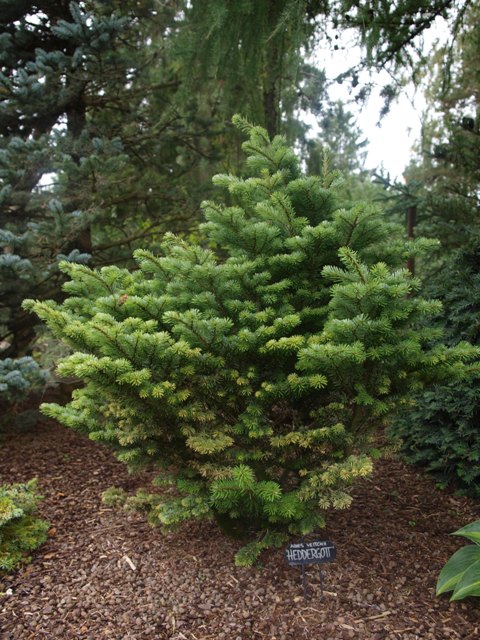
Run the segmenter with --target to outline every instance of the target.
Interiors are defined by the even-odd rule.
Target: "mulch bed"
[[[433,480],[395,460],[379,461],[375,475],[357,487],[352,508],[332,514],[320,538],[333,540],[337,547],[337,561],[325,567],[324,598],[320,600],[319,566],[308,566],[309,600],[304,604],[299,569],[288,567],[281,550],[266,553],[259,568],[235,568],[232,560],[239,543],[226,537],[214,523],[187,523],[174,533],[164,534],[150,527],[139,514],[129,515],[103,505],[99,494],[113,484],[132,491],[148,481],[148,475],[132,478],[105,448],[52,422],[43,424],[30,433],[8,434],[0,445],[1,481],[25,481],[36,475],[44,497],[40,514],[51,522],[50,538],[33,556],[33,562],[12,575],[0,579],[0,639],[5,640],[81,639],[86,640],[231,640],[262,639],[277,640],[366,638],[371,640],[416,639],[477,639],[480,634],[480,605],[476,598],[456,603],[434,596],[435,581],[442,566],[463,541],[447,534],[480,517],[479,504],[437,490]]]

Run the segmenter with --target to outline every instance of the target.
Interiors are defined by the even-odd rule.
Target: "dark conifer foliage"
[[[200,172],[210,177],[209,163],[208,123],[188,114],[182,117],[172,104],[172,97],[179,85],[171,66],[166,35],[175,18],[177,8],[155,9],[157,2],[145,3],[140,11],[137,2],[2,2],[0,21],[0,264],[0,338],[6,355],[25,355],[35,334],[31,319],[19,307],[24,296],[59,297],[61,276],[57,264],[62,260],[83,263],[103,264],[128,260],[135,245],[152,241],[157,233],[170,229],[189,229],[196,214],[201,187]],[[197,173],[190,183],[188,176],[194,166]]]

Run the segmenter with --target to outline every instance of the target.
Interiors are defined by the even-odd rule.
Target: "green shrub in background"
[[[453,486],[458,492],[475,497],[480,497],[480,376],[476,374],[469,379],[436,386],[424,392],[415,399],[416,404],[412,409],[396,418],[392,431],[395,437],[402,439],[402,451],[405,458],[409,463],[421,465],[437,479],[440,487]]]
[[[414,406],[396,418],[391,429],[393,436],[403,441],[403,452],[408,462],[424,466],[426,470],[433,473],[442,486],[451,485],[461,492],[476,497],[480,496],[480,375],[478,371],[466,379],[456,380],[430,388],[413,398]],[[440,320],[445,329],[445,342],[452,344],[463,338],[476,345],[480,345],[480,236],[472,232],[470,242],[448,261],[435,280],[430,283],[429,288],[443,303],[444,311]],[[438,321],[431,328],[438,328]]]
[[[40,497],[36,492],[36,479],[23,484],[6,484],[0,485],[0,572],[8,572],[16,568],[27,559],[27,553],[37,548],[46,540],[49,524],[35,516],[35,514]]]
[[[250,136],[244,146],[250,178],[217,175],[214,182],[228,191],[229,206],[205,202],[204,247],[166,234],[161,257],[137,250],[138,272],[110,266],[97,271],[78,264],[64,263],[62,268],[72,278],[64,287],[69,296],[62,305],[52,302],[26,302],[75,352],[59,365],[61,375],[81,377],[86,383],[68,406],[43,405],[45,413],[115,448],[118,457],[133,468],[150,463],[159,469],[159,481],[173,484],[177,493],[157,494],[144,491],[127,502],[147,511],[150,522],[168,527],[190,518],[216,517],[225,528],[257,536],[236,555],[237,564],[251,564],[263,548],[281,544],[289,534],[305,534],[325,525],[325,511],[349,506],[351,484],[371,472],[371,438],[395,408],[427,382],[458,378],[475,351],[468,345],[431,347],[432,329],[417,329],[422,319],[438,312],[439,304],[411,295],[420,285],[402,265],[413,248],[375,209],[359,203],[347,210],[335,207],[336,175],[303,177],[296,157],[279,136],[271,142],[263,129],[236,121]],[[110,499],[122,502],[123,496],[115,491]]]
[[[480,596],[480,519],[451,534],[461,536],[475,543],[475,544],[464,547],[455,552],[443,568],[439,576],[436,588],[437,595],[452,591],[451,601],[462,599],[469,596]]]

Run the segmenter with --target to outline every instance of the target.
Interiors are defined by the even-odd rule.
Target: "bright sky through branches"
[[[366,103],[358,104],[353,101],[348,80],[341,84],[333,83],[330,90],[330,97],[343,101],[357,118],[357,123],[368,140],[367,155],[365,168],[378,170],[383,166],[384,170],[389,173],[391,178],[401,178],[403,172],[415,155],[413,147],[419,142],[422,120],[426,104],[421,88],[415,90],[413,83],[409,83],[401,92],[400,96],[391,106],[389,113],[379,121],[380,113],[385,100],[379,95],[382,87],[395,82],[395,78],[385,71],[368,73],[364,71],[359,74],[359,87],[364,83],[373,82],[374,88]],[[331,44],[324,48],[319,48],[314,52],[313,62],[320,68],[325,68],[328,80],[332,80],[360,62],[362,55],[360,47],[350,44],[346,37],[337,39],[338,49],[334,50]],[[448,36],[448,29],[446,21],[438,17],[433,28],[426,33],[424,40],[423,51],[429,51],[436,41],[445,41]],[[310,117],[308,121],[315,132],[315,121]]]

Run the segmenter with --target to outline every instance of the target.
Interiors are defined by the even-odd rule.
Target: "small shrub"
[[[402,454],[409,463],[421,465],[427,471],[433,474],[442,488],[450,486],[459,492],[476,498],[480,496],[480,375],[474,375],[469,379],[432,387],[417,397],[413,408],[395,419],[392,431],[395,437],[402,440]]]
[[[203,203],[206,221],[201,228],[207,247],[166,234],[161,257],[139,249],[135,254],[140,269],[132,272],[112,266],[96,271],[82,265],[63,263],[62,268],[72,278],[64,287],[69,296],[63,304],[29,301],[25,304],[46,321],[53,333],[77,351],[59,365],[59,374],[83,379],[87,383],[68,406],[43,405],[45,413],[117,449],[117,456],[132,468],[153,463],[177,492],[162,494],[143,492],[124,503],[147,512],[150,522],[170,528],[186,519],[215,517],[227,531],[258,537],[237,554],[237,564],[250,564],[264,547],[281,545],[288,534],[305,534],[323,526],[327,510],[348,508],[352,500],[349,491],[354,481],[371,473],[371,438],[396,407],[426,382],[459,377],[473,352],[469,345],[430,348],[431,331],[415,328],[422,318],[438,313],[439,304],[411,295],[420,285],[402,265],[413,249],[376,209],[359,203],[346,210],[335,205],[337,175],[303,177],[298,160],[279,135],[271,142],[263,129],[237,121],[250,134],[245,146],[250,177],[216,176],[215,183],[226,190],[229,207],[213,202]],[[110,493],[110,500],[123,501],[120,493]]]
[[[46,539],[49,526],[47,522],[37,518],[35,514],[40,497],[36,492],[36,479],[23,484],[6,484],[0,485],[0,572],[8,572],[16,568],[23,562],[27,560],[27,553],[35,549],[43,543]]]
[[[403,453],[408,462],[421,465],[438,479],[440,486],[450,485],[460,492],[478,498],[480,494],[480,364],[469,377],[434,386],[414,396],[411,409],[401,414],[394,420],[391,431],[393,436],[402,441]],[[444,340],[451,345],[461,339],[468,339],[472,344],[480,345],[480,236],[472,234],[470,242],[447,261],[442,271],[435,281],[430,282],[429,289],[442,300],[444,311],[442,315],[432,326],[432,332],[445,325]]]

